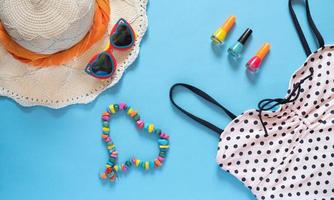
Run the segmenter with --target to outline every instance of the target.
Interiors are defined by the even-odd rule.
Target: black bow
[[[292,90],[288,96],[287,98],[282,98],[268,99],[264,99],[259,102],[258,105],[259,118],[261,123],[263,127],[265,132],[265,136],[268,136],[268,131],[267,133],[266,125],[263,120],[262,117],[262,111],[267,111],[272,109],[279,105],[283,105],[285,104],[292,103],[296,100],[297,100],[300,94],[302,88],[301,87],[302,84],[307,80],[313,76],[313,72],[314,72],[313,68],[310,68],[310,74],[299,82],[295,84],[294,85]]]

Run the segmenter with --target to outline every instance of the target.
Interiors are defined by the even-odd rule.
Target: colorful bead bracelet
[[[169,136],[165,133],[164,133],[159,129],[154,126],[154,124],[146,123],[141,119],[139,114],[132,108],[123,103],[118,104],[111,104],[107,109],[107,111],[102,113],[102,126],[103,124],[102,133],[102,138],[106,144],[108,150],[109,156],[109,160],[106,165],[106,169],[104,171],[99,177],[104,180],[109,179],[112,183],[116,180],[120,172],[125,172],[133,166],[146,170],[152,169],[160,167],[166,158],[169,147]],[[138,128],[146,130],[150,134],[154,134],[158,136],[159,154],[157,158],[153,161],[142,161],[134,157],[128,160],[121,164],[117,164],[118,153],[114,144],[110,137],[110,122],[112,115],[116,114],[120,109],[124,111],[135,121]]]

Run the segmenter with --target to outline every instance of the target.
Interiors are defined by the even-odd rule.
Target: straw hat
[[[95,99],[99,94],[119,81],[124,71],[136,58],[139,52],[139,45],[147,28],[146,5],[148,0],[0,0],[0,19],[2,31],[0,27],[0,96],[8,96],[24,106],[40,105],[55,108],[60,108],[68,105],[80,103],[87,103]],[[109,41],[109,33],[112,27],[121,18],[126,19],[137,34],[136,43],[131,50],[124,52],[114,51],[118,66],[116,72],[110,79],[104,80],[96,79],[86,74],[84,70],[86,65],[94,54],[103,50]]]

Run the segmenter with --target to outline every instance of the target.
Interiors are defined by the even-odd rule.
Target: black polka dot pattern
[[[334,84],[334,47],[328,46],[311,55],[304,64],[292,77],[288,93],[292,90],[293,85],[309,75],[311,67],[314,71],[313,76],[302,84],[299,97],[295,102],[283,105],[277,112],[263,112],[262,118],[269,134],[265,134],[259,119],[259,113],[255,110],[247,111],[229,124],[221,135],[217,157],[217,161],[220,167],[232,174],[250,188],[257,199],[294,200],[334,200]]]

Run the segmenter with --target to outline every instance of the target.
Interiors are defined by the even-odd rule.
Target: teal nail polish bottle
[[[235,45],[229,48],[228,51],[229,55],[236,60],[237,60],[241,58],[242,51],[246,42],[252,33],[252,30],[248,28],[242,35],[235,44]]]

